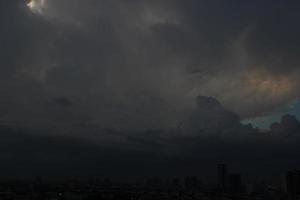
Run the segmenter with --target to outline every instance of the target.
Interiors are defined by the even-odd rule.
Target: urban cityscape
[[[37,177],[31,180],[5,180],[0,181],[0,199],[3,200],[99,200],[120,200],[118,199],[127,200],[298,200],[300,197],[300,170],[288,171],[281,176],[279,185],[274,185],[264,182],[248,182],[244,180],[242,175],[238,173],[232,173],[228,168],[227,164],[219,164],[216,169],[216,181],[210,184],[195,176],[166,178],[153,177],[151,178],[143,178],[136,180],[112,180],[108,178],[92,178],[88,180],[80,180],[72,179],[61,181],[55,180],[47,181],[40,177]]]

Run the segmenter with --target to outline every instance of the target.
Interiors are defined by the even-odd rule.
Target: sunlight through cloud
[[[32,0],[28,2],[27,5],[27,6],[33,13],[42,14],[46,7],[46,0]]]

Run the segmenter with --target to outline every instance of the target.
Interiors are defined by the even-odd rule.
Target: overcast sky
[[[291,0],[253,0],[249,1],[225,0],[86,0],[1,0],[0,5],[0,20],[2,28],[0,30],[0,122],[1,126],[29,130],[29,135],[63,135],[63,137],[83,137],[94,140],[94,135],[98,135],[101,144],[120,143],[126,139],[118,137],[119,132],[133,133],[126,140],[151,130],[173,130],[182,126],[187,127],[187,134],[200,127],[194,125],[194,118],[208,116],[211,121],[230,119],[228,123],[243,132],[239,120],[246,120],[264,127],[283,113],[288,112],[299,116],[300,72],[300,42],[299,38],[300,2]],[[202,111],[195,101],[198,95],[215,97],[223,106],[211,106],[217,111]],[[160,133],[147,134],[146,138],[161,138]],[[264,118],[264,122],[252,120],[256,118]],[[106,137],[110,130],[112,135]]]

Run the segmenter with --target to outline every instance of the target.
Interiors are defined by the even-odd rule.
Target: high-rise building
[[[230,192],[233,193],[242,193],[244,188],[243,189],[242,179],[240,174],[230,174],[229,179],[229,184]]]
[[[296,196],[300,195],[300,172],[299,170],[295,170],[293,171],[289,171],[286,173],[285,180],[285,188],[287,193],[292,196]]]
[[[220,189],[225,193],[228,188],[228,172],[227,165],[225,164],[219,164],[218,167],[218,184]]]

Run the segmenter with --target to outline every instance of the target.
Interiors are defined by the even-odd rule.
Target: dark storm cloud
[[[240,167],[250,175],[254,175],[267,176],[271,174],[280,174],[284,171],[299,164],[299,136],[285,137],[278,135],[278,138],[274,138],[270,139],[269,133],[254,135],[248,135],[246,139],[237,134],[234,140],[228,140],[228,136],[217,137],[211,135],[203,136],[196,136],[189,138],[178,135],[169,139],[165,140],[161,137],[161,132],[153,131],[148,131],[142,134],[149,135],[142,138],[140,134],[136,137],[129,138],[125,146],[123,141],[100,145],[89,140],[81,138],[73,138],[61,136],[57,137],[55,134],[39,135],[41,130],[24,129],[1,126],[0,131],[1,135],[0,142],[0,157],[2,161],[1,172],[1,177],[32,177],[39,175],[47,178],[88,177],[104,177],[102,176],[117,177],[163,176],[208,175],[216,173],[213,167],[219,162],[226,162],[232,165]],[[125,133],[115,133],[113,135],[121,136]],[[110,130],[108,134],[112,134]]]
[[[65,107],[72,106],[73,104],[71,100],[65,97],[60,97],[55,99],[54,98],[54,102],[59,105]]]
[[[212,0],[208,1],[194,0],[131,0],[46,0],[42,7],[31,11],[23,0],[2,0],[0,4],[0,45],[0,78],[0,158],[5,161],[0,171],[13,175],[21,165],[27,173],[34,173],[64,175],[66,171],[73,175],[88,171],[92,174],[117,174],[116,169],[124,169],[123,174],[149,174],[149,170],[164,174],[182,172],[198,172],[199,168],[215,162],[243,162],[252,167],[253,160],[276,166],[282,170],[298,163],[299,121],[291,116],[286,117],[279,123],[272,126],[271,131],[263,133],[247,125],[242,125],[240,119],[272,114],[282,110],[299,99],[299,29],[297,25],[300,4],[296,1],[231,1]]]
[[[77,126],[83,127],[90,126],[97,130],[113,127],[118,130],[141,130],[175,127],[188,116],[195,107],[194,100],[198,95],[215,96],[229,109],[234,111],[244,118],[271,114],[283,109],[299,98],[298,61],[299,52],[297,46],[299,29],[296,23],[299,18],[297,10],[299,3],[292,1],[257,1],[245,2],[212,0],[214,1],[125,1],[89,0],[85,1],[75,0],[46,0],[41,12],[31,12],[23,0],[1,2],[1,55],[2,97],[1,118],[3,123],[28,124],[39,127],[61,127],[68,131]],[[57,101],[59,108],[48,102],[59,97],[70,97],[71,101]]]
[[[296,117],[292,115],[287,114],[287,115],[282,116],[281,120],[278,124],[278,122],[274,123],[270,126],[271,132],[275,134],[279,134],[288,137],[297,135],[300,131],[300,123]]]

